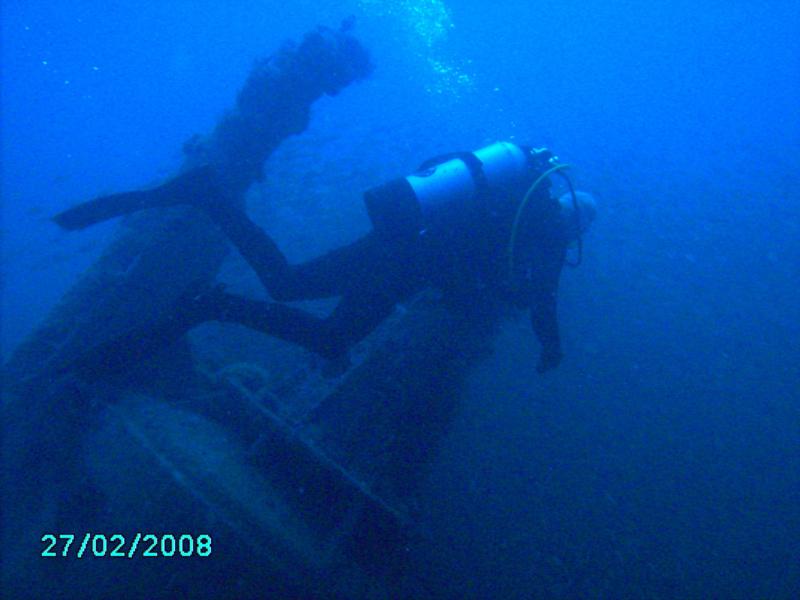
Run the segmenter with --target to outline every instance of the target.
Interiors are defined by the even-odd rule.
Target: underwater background
[[[80,200],[161,181],[180,165],[182,144],[195,133],[209,130],[229,106],[253,62],[319,24],[333,26],[355,14],[355,34],[372,53],[373,76],[315,104],[307,131],[286,141],[270,159],[248,209],[295,261],[355,239],[369,228],[360,191],[410,172],[429,156],[504,140],[549,147],[572,166],[576,184],[599,197],[599,218],[586,240],[582,266],[563,274],[559,308],[566,359],[556,371],[539,377],[534,368],[539,348],[524,317],[505,322],[490,355],[470,374],[458,414],[420,488],[417,511],[422,535],[411,547],[412,588],[440,598],[794,598],[800,594],[800,40],[800,15],[794,2],[693,1],[467,2],[457,0],[152,2],[77,0],[73,2],[4,2],[2,10],[2,354],[4,362],[113,239],[118,223],[105,223],[75,235],[59,231],[48,218]],[[239,256],[231,254],[219,278],[235,291],[262,298],[265,293]],[[254,334],[231,328],[208,335],[217,352],[231,351]]]

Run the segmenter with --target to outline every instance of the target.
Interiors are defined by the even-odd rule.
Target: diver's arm
[[[563,356],[562,352],[557,314],[557,298],[560,275],[566,256],[566,243],[553,241],[536,249],[531,274],[530,318],[533,329],[542,346],[542,350],[537,368],[538,373],[542,373],[558,366]]]

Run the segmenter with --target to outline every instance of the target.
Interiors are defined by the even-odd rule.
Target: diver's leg
[[[229,199],[219,190],[211,167],[205,166],[184,173],[153,189],[108,195],[83,203],[56,215],[53,219],[62,228],[76,230],[112,218],[148,208],[187,204],[203,210],[227,236],[254,270],[271,296],[277,300],[284,301],[339,296],[357,270],[364,270],[366,264],[375,264],[375,251],[380,249],[372,234],[356,242],[301,265],[291,265],[271,238],[242,211],[232,206]]]
[[[86,380],[93,381],[115,377],[125,376],[139,362],[150,357],[173,344],[194,327],[204,322],[216,319],[223,305],[221,299],[224,293],[221,288],[208,288],[199,292],[196,287],[179,299],[174,310],[158,319],[141,325],[109,341],[87,349],[75,358],[67,361],[56,370],[62,373],[73,373]]]
[[[282,297],[277,299],[285,301],[343,296],[347,295],[347,290],[357,287],[364,288],[363,282],[376,281],[381,273],[389,267],[385,257],[386,251],[374,234],[370,233],[348,244],[331,250],[320,256],[304,262],[290,266],[281,291]]]
[[[175,342],[197,325],[209,321],[233,322],[302,346],[326,358],[334,360],[340,359],[352,345],[367,336],[392,310],[396,301],[382,289],[346,295],[329,317],[321,318],[302,310],[279,303],[254,300],[226,293],[219,286],[197,294],[188,294],[179,301],[175,311],[153,323],[146,324],[85,352],[77,358],[66,363],[58,370],[63,373],[70,372],[91,381],[123,376],[142,360],[150,357]]]
[[[282,299],[281,290],[286,286],[285,282],[290,276],[290,267],[287,259],[277,246],[270,236],[254,223],[244,211],[222,203],[208,204],[202,207],[208,215],[237,249],[242,256],[255,272],[267,291],[273,298]]]
[[[333,250],[322,256],[298,265],[291,265],[272,239],[264,230],[251,220],[245,212],[226,205],[217,204],[204,207],[207,213],[233,244],[255,272],[272,298],[279,301],[288,301],[330,297],[342,295],[354,279],[362,279],[365,272],[380,267],[380,245],[373,234],[367,235],[352,243]]]
[[[335,359],[343,355],[353,344],[362,339],[390,314],[396,301],[381,291],[354,296],[346,295],[329,317],[321,318],[299,309],[277,303],[254,300],[225,293],[217,306],[218,313],[215,317],[221,321],[236,323],[302,346],[328,359]]]

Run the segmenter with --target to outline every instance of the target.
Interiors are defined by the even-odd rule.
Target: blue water
[[[724,598],[792,598],[800,595],[800,144],[800,16],[793,2],[687,1],[615,2],[313,1],[82,2],[5,2],[2,17],[3,358],[9,357],[115,235],[114,222],[73,235],[58,231],[47,217],[85,198],[160,181],[181,165],[181,144],[194,133],[208,131],[230,105],[253,61],[320,24],[335,25],[351,13],[357,16],[356,34],[369,49],[376,67],[373,77],[317,104],[307,133],[289,141],[267,175],[268,195],[253,211],[288,209],[298,222],[288,254],[300,257],[351,239],[365,228],[359,191],[405,173],[429,156],[504,139],[550,147],[573,166],[577,183],[600,198],[600,218],[585,241],[584,265],[562,277],[560,314],[566,357],[559,370],[542,378],[534,373],[536,345],[529,331],[509,324],[500,335],[495,352],[472,376],[469,395],[422,492],[423,517],[432,541],[420,550],[419,579],[449,597]]]

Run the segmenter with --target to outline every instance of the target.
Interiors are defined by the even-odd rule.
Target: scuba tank
[[[474,218],[483,220],[493,213],[491,204],[493,197],[508,202],[508,197],[521,197],[537,174],[545,171],[554,155],[546,149],[534,149],[507,142],[497,142],[473,152],[448,154],[428,160],[414,173],[368,190],[364,195],[365,204],[375,231],[386,238],[395,239],[419,234],[430,229],[451,231]]]

